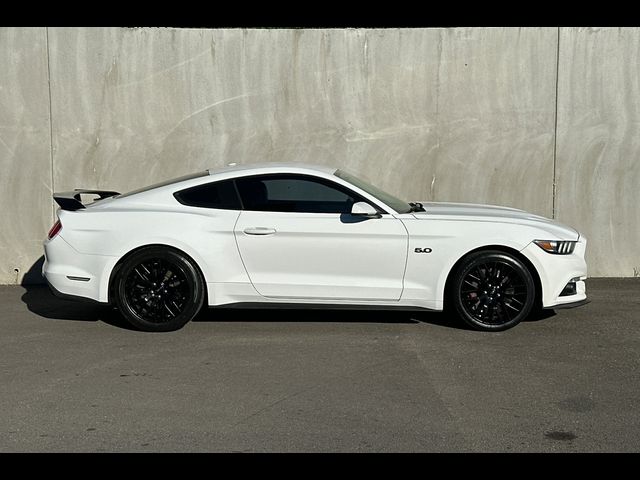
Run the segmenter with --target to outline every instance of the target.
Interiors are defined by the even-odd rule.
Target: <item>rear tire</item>
[[[203,304],[205,295],[202,276],[192,260],[182,253],[165,247],[153,246],[141,249],[125,260],[118,270],[114,289],[116,306],[127,321],[137,329],[150,332],[164,332],[180,329],[197,315]]]
[[[461,320],[474,329],[486,331],[502,331],[514,327],[529,315],[535,303],[535,286],[533,278],[526,266],[517,258],[505,252],[492,250],[476,252],[465,258],[453,274],[449,298]]]

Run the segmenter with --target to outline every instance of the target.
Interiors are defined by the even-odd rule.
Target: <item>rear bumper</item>
[[[43,275],[49,288],[53,295],[59,298],[64,300],[77,301],[88,303],[97,304],[106,304],[106,302],[99,302],[91,298],[76,295],[66,294],[61,292],[55,288],[47,278],[47,277]]]
[[[44,241],[45,259],[42,269],[42,274],[54,294],[62,298],[71,299],[83,299],[103,303],[107,303],[108,277],[105,281],[105,272],[110,271],[109,267],[116,261],[116,257],[101,255],[93,255],[80,253],[65,241],[63,237],[59,234],[51,240]]]

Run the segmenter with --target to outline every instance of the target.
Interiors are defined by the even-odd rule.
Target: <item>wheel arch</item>
[[[183,255],[192,262],[192,263],[200,275],[203,285],[205,302],[208,298],[208,285],[202,269],[198,262],[188,253],[182,249],[175,246],[161,243],[151,243],[138,246],[128,251],[120,257],[111,270],[108,281],[107,294],[107,302],[112,304],[114,284],[119,270],[124,262],[133,255],[146,248],[157,247],[164,248],[168,250],[172,250]]]
[[[480,251],[500,251],[512,255],[523,263],[533,278],[535,289],[535,293],[534,308],[542,308],[542,296],[543,290],[539,273],[531,261],[524,255],[515,249],[504,245],[494,244],[496,245],[487,245],[476,248],[467,252],[458,259],[448,271],[443,293],[443,305],[447,305],[451,297],[450,291],[453,281],[454,274],[462,262],[470,255]]]

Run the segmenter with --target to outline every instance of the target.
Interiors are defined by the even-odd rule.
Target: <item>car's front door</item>
[[[240,253],[251,282],[260,294],[267,297],[328,299],[397,300],[401,297],[408,244],[408,234],[402,222],[386,212],[378,218],[359,218],[350,214],[352,204],[363,199],[343,186],[322,178],[306,175],[279,174],[240,178],[235,181],[244,206],[235,227],[235,235]]]

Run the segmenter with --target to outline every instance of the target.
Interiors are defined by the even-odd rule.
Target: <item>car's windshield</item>
[[[338,177],[352,184],[368,193],[394,209],[397,213],[408,213],[415,210],[414,206],[402,200],[359,178],[339,168],[334,174]]]

